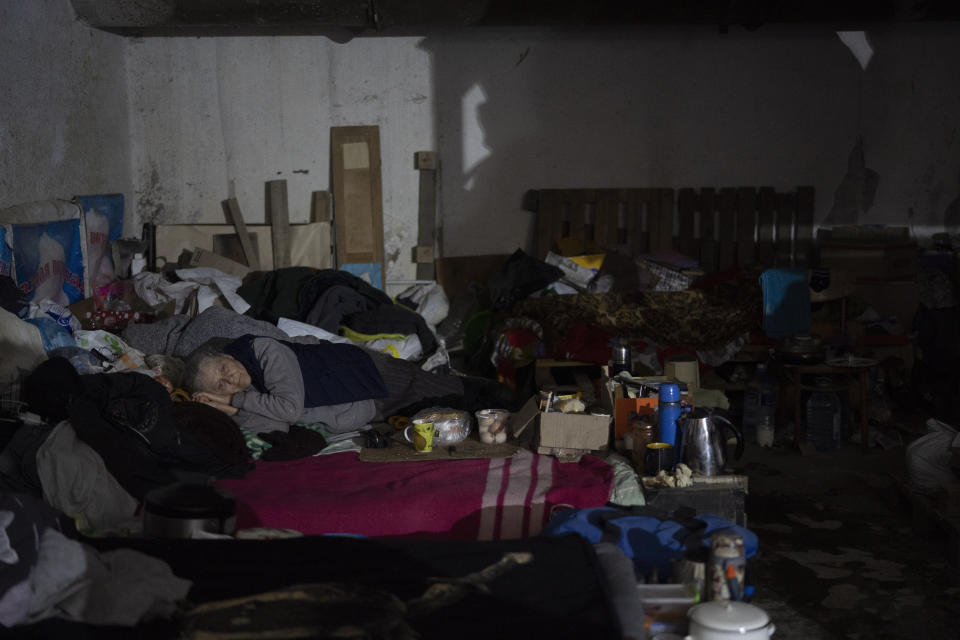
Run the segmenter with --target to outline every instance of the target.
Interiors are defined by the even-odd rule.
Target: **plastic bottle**
[[[837,394],[830,390],[833,381],[827,377],[820,377],[815,382],[815,386],[819,388],[811,393],[806,403],[806,439],[813,444],[818,451],[826,451],[835,449],[839,446],[841,435],[841,403]]]
[[[748,382],[744,394],[742,426],[746,432],[750,432],[764,422],[764,417],[768,418],[771,425],[775,423],[776,403],[776,392],[775,385],[766,363],[759,363],[754,374]]]
[[[763,447],[772,447],[775,440],[775,426],[773,421],[769,415],[763,415],[761,423],[756,426],[756,440],[759,445]]]
[[[758,425],[763,424],[766,420],[771,425],[775,425],[777,400],[776,391],[776,385],[768,367],[766,368],[760,382],[760,403],[758,413]]]

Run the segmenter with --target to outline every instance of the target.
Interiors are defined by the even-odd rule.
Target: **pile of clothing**
[[[90,624],[132,627],[144,621],[171,617],[192,586],[192,582],[177,577],[165,562],[134,550],[120,549],[101,553],[76,539],[76,532],[68,521],[46,504],[27,495],[0,492],[0,561],[4,567],[0,575],[0,625],[7,628],[37,623],[50,618]],[[38,630],[36,638],[47,635]]]

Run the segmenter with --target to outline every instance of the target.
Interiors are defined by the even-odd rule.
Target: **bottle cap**
[[[680,392],[678,384],[664,384],[660,386],[659,393],[659,402],[676,402],[680,400]]]

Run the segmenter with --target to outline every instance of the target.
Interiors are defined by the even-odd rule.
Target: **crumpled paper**
[[[675,471],[671,472],[664,470],[659,471],[657,475],[650,480],[645,481],[645,484],[650,487],[663,488],[680,488],[692,486],[693,482],[692,478],[693,472],[687,465],[680,463],[677,466]]]

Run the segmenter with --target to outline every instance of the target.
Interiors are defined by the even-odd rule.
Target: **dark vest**
[[[369,354],[361,348],[353,345],[324,342],[313,344],[302,344],[277,340],[295,353],[302,376],[305,395],[304,408],[332,405],[387,396],[387,389]],[[265,385],[262,366],[255,356],[251,342],[259,336],[245,335],[230,343],[223,351],[235,358],[245,367],[251,378],[253,387],[261,393],[269,393]]]

